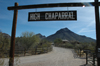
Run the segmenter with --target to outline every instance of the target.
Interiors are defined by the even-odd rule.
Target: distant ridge
[[[1,35],[5,38],[11,39],[9,38],[11,38],[10,35],[9,35],[5,33],[0,32]]]
[[[56,33],[51,35],[46,38],[46,39],[50,41],[54,41],[55,39],[59,38],[63,40],[64,39],[71,41],[75,41],[84,42],[95,42],[95,40],[91,38],[85,36],[79,35],[73,32],[67,28],[63,28],[63,29],[58,30]]]
[[[89,37],[83,36],[84,35],[79,35],[73,32],[67,28],[63,28],[59,30],[56,32],[56,33],[51,35],[47,37],[44,36],[39,33],[40,34],[35,34],[38,36],[42,39],[47,39],[45,40],[52,41],[52,43],[55,39],[59,38],[63,40],[73,41],[86,42],[96,42],[96,40]],[[0,32],[1,35],[2,33],[3,37],[8,38],[9,38],[10,40],[11,36],[5,33]]]
[[[35,34],[41,38],[39,39],[45,39],[46,37],[42,35],[39,33],[40,34]]]

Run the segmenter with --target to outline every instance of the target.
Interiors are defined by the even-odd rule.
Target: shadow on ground
[[[79,65],[82,66],[93,66],[91,65],[87,64],[89,65],[83,64],[85,65]]]

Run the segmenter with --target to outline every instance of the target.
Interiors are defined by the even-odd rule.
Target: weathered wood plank
[[[100,6],[100,2],[97,3],[93,2],[81,2],[77,3],[60,3],[46,4],[42,4],[34,5],[30,5],[16,6],[17,7],[14,6],[8,7],[8,10],[15,10],[26,9],[39,8],[44,8],[57,7],[79,7],[86,6],[84,7],[96,6],[98,3],[98,6]]]

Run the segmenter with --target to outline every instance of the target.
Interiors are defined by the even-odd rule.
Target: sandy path
[[[73,56],[72,49],[66,49],[57,47],[53,47],[53,51],[46,54],[39,55],[35,55],[31,56],[20,57],[20,61],[19,66],[83,66],[81,65],[85,64],[85,59],[74,58]]]

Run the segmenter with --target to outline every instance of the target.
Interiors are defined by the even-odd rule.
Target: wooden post
[[[95,53],[93,53],[93,66],[95,66]]]
[[[95,0],[96,5],[95,6],[95,13],[96,25],[96,42],[97,46],[96,44],[96,50],[97,62],[97,66],[100,66],[100,57],[97,56],[99,55],[98,48],[100,48],[100,28],[99,15],[99,5],[98,7],[99,3],[98,5],[98,0]]]
[[[35,48],[35,56],[37,53],[37,45]]]
[[[86,66],[88,63],[88,51],[86,51]]]
[[[9,62],[9,66],[14,66],[14,57],[15,45],[15,38],[16,30],[17,18],[18,10],[16,10],[18,9],[14,10],[14,14],[13,21],[12,29],[11,40],[10,53],[9,58],[10,56]],[[18,3],[15,3],[15,7],[18,6]]]

